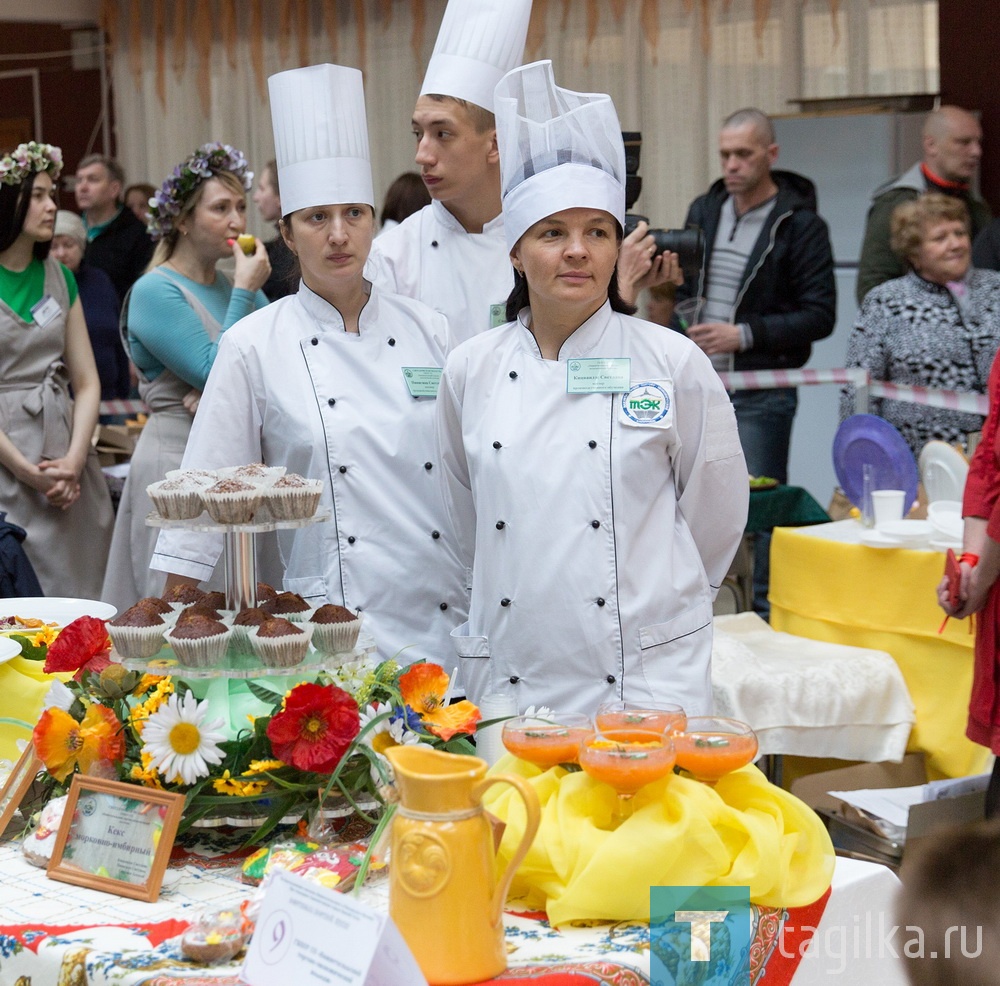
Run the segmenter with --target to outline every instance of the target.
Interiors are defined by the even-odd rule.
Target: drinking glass
[[[577,763],[580,744],[595,733],[590,716],[576,713],[547,713],[543,715],[517,716],[504,722],[501,736],[504,747],[513,755],[534,764],[544,770],[562,763]]]
[[[595,719],[598,730],[625,729],[633,728],[648,729],[670,735],[684,730],[687,719],[684,709],[680,705],[672,704],[635,704],[619,700],[602,703],[599,707]]]
[[[677,765],[700,781],[713,785],[723,776],[753,761],[758,751],[757,737],[749,725],[738,720],[721,717],[689,717],[684,732],[674,737]]]

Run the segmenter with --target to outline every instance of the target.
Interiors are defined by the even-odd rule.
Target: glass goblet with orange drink
[[[678,766],[705,783],[714,784],[723,776],[753,761],[758,751],[757,737],[749,725],[738,720],[721,717],[693,717],[688,719],[685,731],[674,738]]]
[[[589,716],[577,713],[547,713],[515,717],[505,721],[501,733],[502,741],[508,752],[545,770],[557,765],[567,763],[577,764],[580,744],[594,733],[592,721]]]
[[[648,729],[670,735],[684,730],[687,719],[684,709],[680,705],[670,704],[634,704],[619,700],[604,703],[599,706],[595,719],[599,731],[636,728]]]
[[[611,786],[617,794],[616,810],[613,817],[616,825],[631,816],[633,809],[633,797],[640,788],[669,774],[673,769],[676,757],[672,737],[659,730],[629,728],[604,730],[596,733],[581,744],[579,756],[580,767],[593,779]]]

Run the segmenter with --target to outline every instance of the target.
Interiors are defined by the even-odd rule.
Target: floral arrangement
[[[58,627],[35,618],[12,616],[0,618],[0,635],[5,636],[20,644],[21,652],[19,656],[31,660],[45,660],[48,645],[52,643],[58,634]]]
[[[8,185],[19,184],[36,173],[48,172],[54,182],[58,177],[62,168],[62,152],[59,147],[45,143],[31,141],[21,144],[10,154],[0,157],[0,183]]]
[[[204,144],[183,162],[175,168],[149,202],[147,230],[152,239],[156,241],[168,235],[174,228],[174,222],[187,198],[205,180],[220,172],[230,172],[238,178],[247,192],[252,187],[253,173],[249,171],[245,155],[227,144],[213,142]]]
[[[75,673],[68,682],[54,681],[31,741],[45,768],[41,776],[50,796],[63,792],[75,771],[182,793],[186,797],[181,830],[217,810],[250,801],[261,821],[249,841],[258,841],[290,813],[311,820],[328,799],[336,799],[371,824],[377,820],[367,812],[384,804],[384,786],[391,781],[391,768],[383,753],[391,745],[425,742],[453,752],[474,752],[468,739],[481,719],[478,708],[467,700],[448,704],[449,676],[437,665],[419,663],[403,669],[394,661],[359,661],[279,691],[264,679],[245,682],[264,710],[234,736],[222,730],[222,720],[212,718],[210,703],[199,700],[184,681],[170,676],[130,671],[108,659],[109,640],[102,620],[84,616],[66,627],[49,648],[44,670]]]

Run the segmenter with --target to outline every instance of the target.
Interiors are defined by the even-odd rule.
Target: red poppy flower
[[[47,673],[62,672],[81,672],[85,670],[100,671],[110,663],[107,653],[111,647],[104,620],[89,616],[81,616],[62,629],[54,642],[49,646],[43,670]]]
[[[360,718],[357,703],[348,693],[334,685],[324,686],[307,682],[295,686],[287,696],[283,710],[272,718],[266,730],[275,757],[301,770],[331,774],[360,730]]]

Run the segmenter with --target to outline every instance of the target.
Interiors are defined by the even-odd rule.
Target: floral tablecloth
[[[237,906],[254,891],[238,880],[239,856],[209,837],[195,856],[180,853],[167,872],[158,902],[139,902],[48,880],[43,870],[28,865],[15,842],[0,843],[0,986],[237,986],[242,959],[209,968],[184,959],[179,952],[180,934],[201,909]],[[840,859],[831,892],[812,906],[787,910],[758,909],[751,961],[751,986],[818,986],[837,974],[839,984],[904,986],[903,968],[875,943],[864,943],[860,955],[845,956],[842,946],[852,931],[891,922],[891,902],[898,881],[882,866]],[[588,922],[555,930],[538,914],[507,911],[505,921],[510,967],[498,982],[539,986],[647,986],[650,982],[649,928],[641,922]],[[364,889],[363,900],[375,907],[387,907],[386,882]]]

